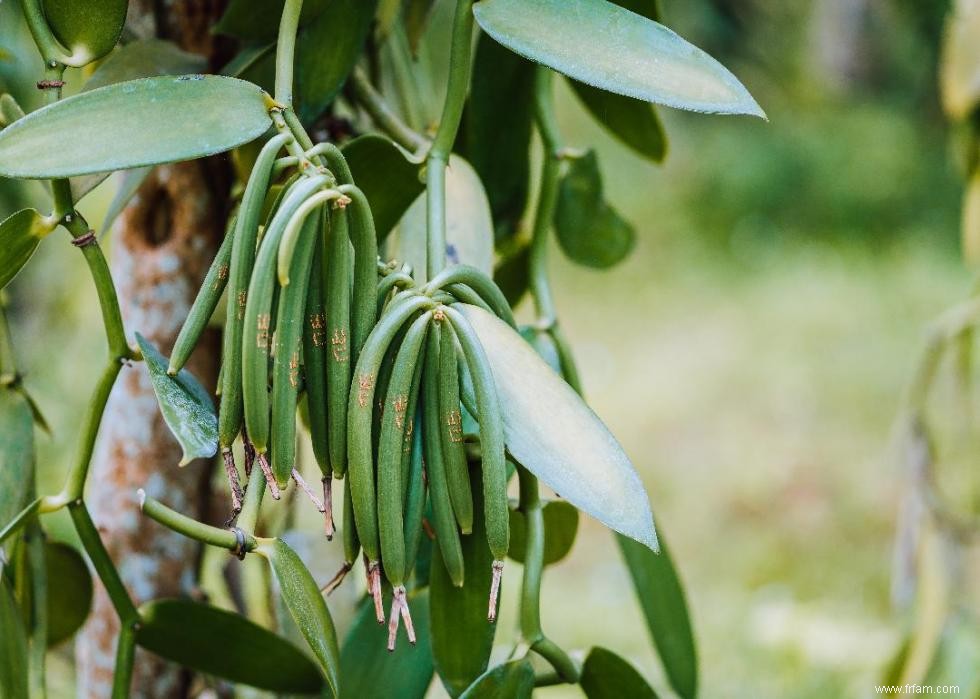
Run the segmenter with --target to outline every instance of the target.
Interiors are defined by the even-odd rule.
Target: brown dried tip
[[[370,563],[365,556],[365,562],[368,593],[372,596],[374,603],[376,618],[379,624],[385,624],[385,613],[383,608],[383,604],[379,563],[375,561]]]
[[[492,579],[489,597],[488,612],[488,621],[494,622],[496,619],[499,592],[504,565],[504,561],[494,561],[492,564]]]
[[[426,518],[422,518],[422,526],[425,533],[430,540],[436,540],[436,534],[430,522]]]
[[[322,478],[323,493],[324,499],[323,498],[324,507],[323,511],[325,518],[325,532],[327,540],[331,542],[336,530],[333,516],[332,497],[332,479],[329,475]]]
[[[352,569],[353,565],[351,562],[345,562],[338,572],[334,576],[334,577],[321,588],[321,592],[329,595],[343,582],[348,572]]]
[[[291,474],[293,479],[297,484],[306,494],[320,513],[324,513],[325,509],[323,504],[306,482],[296,468],[293,468]]]
[[[273,473],[266,457],[264,453],[257,453],[256,458],[261,468],[269,487],[271,496],[278,501],[281,497],[281,494]]]
[[[389,652],[394,651],[396,643],[399,620],[404,621],[407,635],[410,643],[416,644],[416,636],[407,600],[405,586],[399,586],[393,589],[392,605],[388,625],[388,641],[387,648]]]
[[[251,473],[256,457],[256,451],[247,434],[243,430],[243,441],[245,460],[245,470],[246,478],[250,477]]]
[[[227,523],[232,523],[241,511],[244,493],[241,486],[232,448],[225,448],[222,453],[223,460],[226,473],[231,488],[232,508],[232,512]]]

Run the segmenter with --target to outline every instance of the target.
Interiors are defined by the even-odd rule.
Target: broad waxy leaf
[[[207,62],[202,56],[183,51],[171,42],[159,39],[146,39],[129,43],[109,56],[94,72],[84,84],[83,91],[89,91],[124,81],[159,76],[178,76],[204,72],[207,68]]]
[[[965,119],[980,101],[980,5],[970,0],[956,0],[952,14],[948,20],[942,54],[940,70],[940,84],[943,107],[949,116],[956,120]]]
[[[124,26],[128,7],[128,0],[43,0],[43,8],[46,20],[59,42],[69,50],[73,57],[87,63],[103,56],[110,52],[118,40]]]
[[[341,90],[359,55],[370,29],[377,5],[377,0],[329,0],[325,9],[304,28],[298,41],[296,65],[296,83],[299,97],[297,109],[303,122],[309,122],[317,118]]]
[[[492,275],[493,255],[493,225],[486,193],[479,177],[468,162],[458,156],[452,154],[446,174],[446,255],[448,264],[467,264],[477,267],[488,275]],[[395,259],[411,264],[420,280],[425,279],[426,261],[426,198],[423,192],[408,209],[398,226],[397,244],[394,253]]]
[[[656,555],[631,539],[617,535],[617,541],[634,583],[634,587],[648,627],[663,664],[669,682],[678,695],[686,699],[692,699],[697,695],[698,675],[698,664],[695,643],[683,589],[665,543],[661,539],[661,551]]]
[[[560,182],[554,218],[554,223],[558,241],[562,249],[569,258],[580,264],[597,268],[608,268],[623,260],[631,251],[635,244],[633,227],[604,201],[601,177],[595,152],[590,150],[584,156],[574,159]]]
[[[642,676],[632,665],[615,653],[600,647],[594,647],[590,651],[583,666],[580,681],[580,686],[588,699],[620,699],[627,696],[633,699],[657,699],[657,695]]]
[[[0,387],[0,529],[4,528],[28,503],[34,480],[34,422],[29,403],[21,393],[9,387]]]
[[[611,528],[632,538],[653,550],[657,550],[657,540],[651,510],[642,482],[622,448],[602,422],[565,381],[544,362],[520,335],[498,318],[478,307],[458,304],[480,339],[491,365],[503,414],[506,445],[513,458],[574,506]]]
[[[574,79],[604,90],[646,101],[698,112],[754,115],[764,117],[764,113],[738,79],[720,63],[661,24],[604,0],[480,0],[473,9],[477,22],[486,33],[516,53],[546,65]]]
[[[561,375],[562,371],[560,355],[556,344],[550,333],[546,330],[541,329],[528,325],[520,328],[520,334],[531,346],[540,357],[557,373]]]
[[[136,338],[149,372],[154,390],[164,419],[183,449],[183,455],[180,465],[184,465],[197,458],[208,458],[217,454],[218,444],[217,418],[211,398],[195,377],[186,369],[182,369],[175,377],[168,374],[168,360],[148,341],[137,332]]]
[[[0,288],[5,287],[18,273],[33,255],[42,238],[52,231],[54,226],[35,209],[22,209],[0,222]]]
[[[478,41],[474,62],[472,83],[464,119],[465,154],[486,187],[497,238],[505,238],[514,234],[527,205],[530,177],[530,149],[533,115],[534,66],[482,33]]]
[[[46,572],[49,588],[47,599],[47,645],[51,647],[73,636],[84,622],[90,612],[93,596],[93,585],[91,575],[84,559],[77,550],[65,543],[47,541],[44,546]]]
[[[332,618],[318,586],[297,554],[282,540],[263,541],[256,550],[268,560],[279,584],[282,599],[285,603],[293,620],[312,650],[320,669],[335,697],[340,696],[340,651]]]
[[[411,161],[405,151],[388,138],[377,134],[368,134],[357,138],[344,145],[343,150],[355,182],[364,193],[370,204],[379,241],[384,240],[408,208],[425,189],[419,178],[419,165]]]
[[[255,85],[238,79],[212,75],[149,78],[119,83],[73,96],[37,110],[0,132],[0,176],[24,178],[60,178],[192,159],[221,152],[256,138],[271,126],[266,95]]]
[[[341,653],[341,675],[342,697],[346,699],[388,699],[392,697],[403,699],[423,699],[434,672],[429,629],[429,594],[427,589],[408,596],[418,643],[412,647],[402,636],[392,653],[386,650],[387,628],[377,624],[373,606],[368,599],[364,601],[342,646]],[[390,603],[390,593],[386,598],[386,609]]]
[[[532,695],[535,679],[533,667],[527,657],[507,662],[492,668],[481,676],[461,695],[461,699],[496,699],[504,697],[511,699],[529,699]]]
[[[139,645],[171,661],[200,672],[228,680],[279,693],[318,693],[323,686],[323,680],[316,665],[293,644],[242,616],[205,604],[184,599],[157,599],[142,605],[140,609],[142,620],[136,639]]]
[[[224,13],[212,31],[216,33],[231,36],[246,41],[267,41],[276,39],[285,0],[266,0],[257,3],[253,0],[230,0]],[[300,27],[302,28],[315,18],[330,4],[331,0],[304,0],[300,17]]]
[[[0,573],[0,633],[0,697],[28,697],[28,643],[22,615],[6,576]]]
[[[571,84],[575,93],[594,118],[619,140],[640,155],[654,162],[661,162],[665,157],[667,148],[666,135],[659,117],[652,105],[646,102],[602,90],[580,82],[572,80]]]
[[[545,541],[543,563],[549,565],[561,560],[570,552],[575,540],[578,526],[578,510],[567,502],[561,501],[551,501],[544,505],[543,512],[545,531]],[[521,512],[512,510],[510,514],[510,543],[508,556],[520,563],[524,562],[526,547],[526,537],[525,518]]]
[[[487,604],[490,590],[493,558],[486,540],[482,492],[478,486],[473,491],[473,533],[461,537],[465,579],[463,587],[455,587],[449,577],[438,546],[433,546],[429,578],[432,649],[436,670],[447,692],[456,698],[486,670],[492,649],[496,623],[487,620]],[[480,474],[478,469],[471,469],[471,482],[480,483]]]

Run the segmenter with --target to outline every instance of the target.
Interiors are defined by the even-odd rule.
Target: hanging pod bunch
[[[219,383],[218,441],[231,489],[233,521],[243,506],[243,489],[232,446],[240,437],[245,445],[245,473],[248,478],[255,461],[262,470],[272,496],[277,499],[292,478],[325,515],[327,537],[333,537],[331,479],[346,474],[346,411],[352,363],[376,319],[377,244],[371,212],[364,194],[355,186],[341,151],[333,144],[319,144],[304,150],[274,110],[273,117],[281,132],[268,140],[257,156],[233,220],[175,344],[167,372],[176,376],[188,358],[223,294],[226,298],[222,361]],[[324,497],[321,501],[296,470],[296,413],[301,395],[306,394],[312,449],[322,475]]]

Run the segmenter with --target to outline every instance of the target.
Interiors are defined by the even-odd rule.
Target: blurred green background
[[[891,426],[930,319],[968,294],[971,279],[958,253],[961,182],[936,89],[938,44],[948,3],[923,0],[666,0],[666,23],[730,67],[768,112],[770,122],[662,111],[670,142],[667,161],[658,168],[634,156],[593,122],[562,85],[560,119],[568,145],[598,148],[608,199],[639,229],[636,250],[624,264],[609,272],[586,271],[553,254],[559,310],[578,359],[589,401],[625,446],[641,473],[686,585],[698,640],[704,697],[812,698],[873,695],[873,684],[900,641],[905,622],[889,605],[890,560],[902,473],[888,446]],[[78,254],[57,234],[10,288],[17,344],[28,382],[52,425],[54,438],[40,438],[41,490],[56,489],[103,349],[95,297]],[[545,574],[544,624],[566,647],[608,646],[631,658],[660,690],[666,687],[612,539],[595,521],[583,521],[573,554]],[[111,187],[85,203],[95,221],[111,196]],[[12,205],[0,199],[0,215]]]

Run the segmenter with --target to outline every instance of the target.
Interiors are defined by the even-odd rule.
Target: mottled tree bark
[[[212,461],[200,460],[178,469],[182,451],[161,417],[145,366],[140,363],[124,368],[109,400],[94,457],[87,496],[92,515],[127,588],[137,604],[153,598],[191,594],[195,586],[201,548],[195,543],[140,516],[134,493],[138,488],[191,516],[206,518]],[[224,232],[230,178],[227,158],[219,158],[156,167],[117,222],[112,233],[112,267],[127,332],[139,332],[168,354]],[[213,64],[218,60],[209,27],[221,12],[221,3],[198,0],[137,0],[130,3],[129,30],[138,37],[159,36],[173,40],[184,49],[206,55]],[[99,698],[110,696],[118,622],[103,588],[98,589],[91,617],[77,639],[77,696]],[[133,697],[181,697],[186,695],[189,675],[180,669],[138,649],[134,666]],[[187,367],[208,386],[215,385],[220,351],[218,332],[208,330]]]

